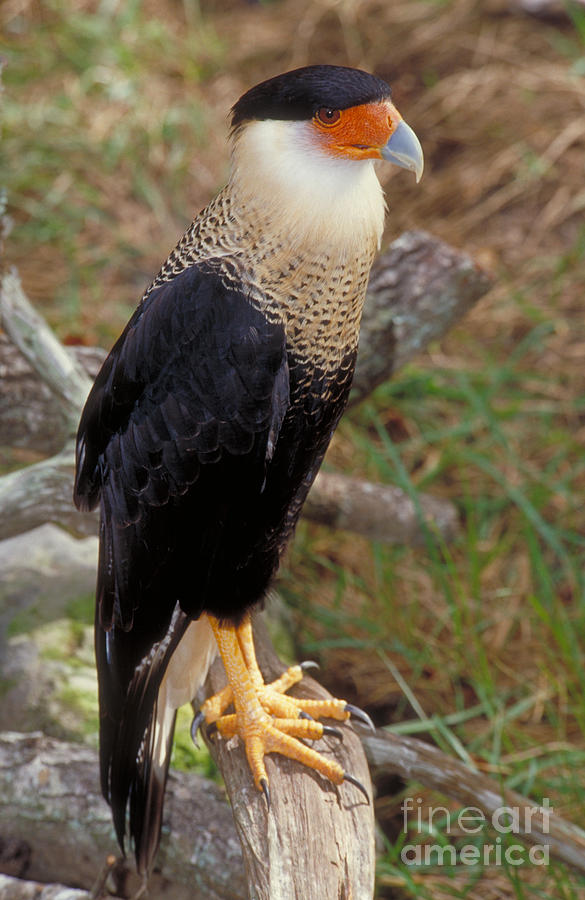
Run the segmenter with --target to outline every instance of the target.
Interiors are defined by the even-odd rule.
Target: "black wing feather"
[[[112,806],[118,837],[123,842],[128,801],[137,856],[148,859],[158,840],[164,783],[152,785],[150,760],[153,716],[158,690],[170,658],[190,619],[213,604],[213,590],[227,595],[231,588],[225,561],[229,559],[237,571],[249,549],[233,550],[264,487],[267,471],[289,403],[289,378],[284,327],[268,321],[243,292],[227,287],[208,265],[189,267],[171,281],[154,289],[139,307],[102,367],[84,409],[78,434],[75,502],[81,510],[101,506],[101,522],[96,617],[96,651],[99,679],[102,790]],[[240,613],[258,598],[252,583],[231,601]],[[266,573],[256,574],[257,583],[266,582]],[[275,568],[275,552],[265,566]]]

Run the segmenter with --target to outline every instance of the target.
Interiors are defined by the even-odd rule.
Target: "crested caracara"
[[[83,412],[78,432],[75,501],[79,509],[101,508],[95,635],[99,687],[101,780],[122,849],[128,826],[140,872],[148,873],[157,850],[176,709],[194,697],[219,649],[229,680],[228,688],[205,703],[201,716],[224,736],[242,737],[256,786],[269,794],[263,756],[278,751],[314,768],[337,784],[353,778],[298,739],[322,736],[321,715],[344,720],[350,715],[345,701],[299,701],[284,693],[303,674],[297,666],[271,686],[265,685],[255,660],[249,613],[263,599],[347,401],[355,365],[361,312],[371,265],[381,239],[386,205],[373,162],[385,159],[422,175],[423,157],[418,139],[391,103],[389,85],[373,75],[353,69],[322,65],[299,69],[265,81],[245,93],[231,110],[231,174],[227,185],[196,218],[167,259],[100,370]]]

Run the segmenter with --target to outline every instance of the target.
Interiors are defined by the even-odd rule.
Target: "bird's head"
[[[324,252],[333,245],[343,252],[349,248],[362,253],[365,241],[379,246],[384,224],[385,203],[380,184],[374,171],[373,161],[383,159],[413,171],[419,181],[423,168],[423,153],[418,139],[390,101],[390,88],[383,80],[360,70],[336,66],[321,65],[302,68],[278,76],[253,87],[239,99],[232,109],[233,165],[231,182],[233,194],[239,196],[247,213],[262,219],[262,230],[278,228],[285,222],[292,242],[314,245],[318,241]]]
[[[382,159],[413,171],[418,182],[423,172],[423,153],[418,139],[390,100],[390,89],[385,81],[361,70],[337,66],[320,65],[301,68],[272,78],[253,87],[240,98],[232,109],[232,127],[235,133],[255,122],[298,123],[295,129],[290,127],[283,132],[303,140],[306,150],[313,150],[331,159],[356,161]]]

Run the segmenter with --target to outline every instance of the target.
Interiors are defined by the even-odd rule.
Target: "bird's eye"
[[[340,110],[326,107],[321,107],[316,111],[315,117],[320,124],[327,126],[335,125],[341,117],[341,113]]]

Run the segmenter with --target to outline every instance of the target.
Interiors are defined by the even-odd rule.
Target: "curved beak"
[[[404,120],[400,120],[391,136],[385,145],[379,150],[382,158],[414,172],[417,184],[422,176],[424,165],[424,160],[422,148],[416,134]]]

